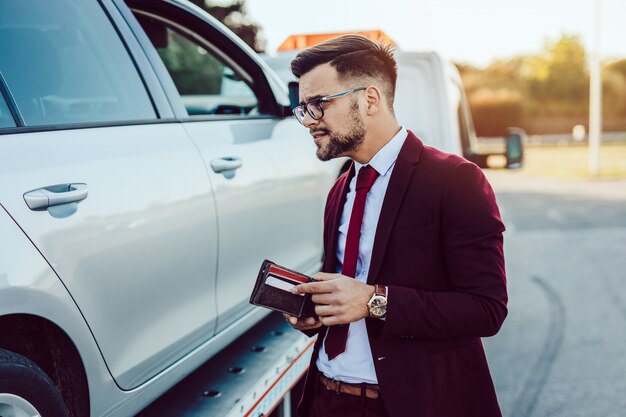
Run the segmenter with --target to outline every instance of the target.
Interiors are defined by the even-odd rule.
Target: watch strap
[[[379,295],[385,297],[386,299],[387,295],[387,287],[383,285],[377,284],[375,284],[375,295]]]

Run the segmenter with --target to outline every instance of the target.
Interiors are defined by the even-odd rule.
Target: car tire
[[[53,417],[69,417],[69,413],[61,395],[49,376],[32,361],[16,353],[0,349],[0,416],[30,416]]]

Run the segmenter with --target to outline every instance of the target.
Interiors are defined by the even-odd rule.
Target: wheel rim
[[[12,394],[0,393],[0,416],[5,417],[41,417],[41,414],[37,410],[30,402],[23,398]]]

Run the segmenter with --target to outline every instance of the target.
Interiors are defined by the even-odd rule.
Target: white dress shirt
[[[374,240],[379,217],[388,184],[398,155],[408,134],[405,128],[401,127],[400,131],[382,148],[374,155],[368,164],[378,172],[379,176],[368,193],[366,199],[364,215],[362,222],[355,279],[365,283],[367,280]],[[328,378],[340,380],[349,383],[364,383],[377,384],[377,380],[372,357],[364,318],[350,324],[345,351],[333,359],[329,361],[323,345],[320,350],[316,364],[319,370]],[[355,161],[355,174],[350,183],[349,189],[340,220],[336,257],[338,261],[338,267],[337,272],[341,272],[344,256],[348,227],[356,193],[356,181],[359,171],[364,165]]]

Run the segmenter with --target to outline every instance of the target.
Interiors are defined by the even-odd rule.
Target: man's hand
[[[295,329],[303,331],[316,329],[322,326],[322,322],[314,317],[310,317],[302,319],[285,313],[282,314],[285,318]]]
[[[312,293],[312,301],[316,304],[315,308],[315,312],[318,316],[321,324],[328,326],[340,324],[348,324],[369,316],[367,303],[374,293],[374,286],[365,284],[353,278],[338,274],[319,273],[314,276],[316,282],[301,284],[293,288],[291,292],[295,294]]]

